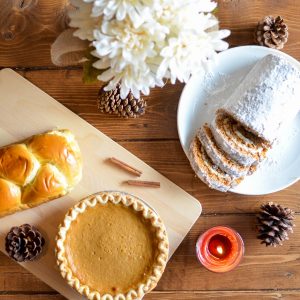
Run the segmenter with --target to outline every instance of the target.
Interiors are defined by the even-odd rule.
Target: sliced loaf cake
[[[269,149],[269,145],[260,138],[248,131],[238,122],[228,115],[218,111],[211,125],[212,132],[215,139],[219,147],[229,155],[232,159],[236,161],[240,164],[244,166],[249,166],[257,164],[260,161],[265,158],[267,150]]]
[[[240,164],[234,160],[225,152],[218,146],[215,140],[211,130],[207,123],[200,128],[198,133],[198,137],[202,144],[207,154],[214,164],[218,166],[221,170],[232,176],[237,178],[242,177],[249,174],[250,166],[245,166]]]
[[[229,190],[235,183],[235,179],[231,176],[226,173],[216,166],[207,154],[203,146],[198,137],[195,137],[192,142],[190,146],[190,150],[189,155],[190,163],[197,176],[206,184],[211,188],[221,191],[225,192]]]

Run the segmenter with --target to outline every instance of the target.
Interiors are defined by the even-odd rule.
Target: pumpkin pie
[[[132,300],[141,298],[155,287],[161,277],[167,262],[169,245],[165,227],[157,214],[139,199],[126,193],[114,192],[101,192],[83,200],[70,209],[60,227],[57,237],[56,253],[58,266],[62,275],[73,288],[89,299],[106,300]]]

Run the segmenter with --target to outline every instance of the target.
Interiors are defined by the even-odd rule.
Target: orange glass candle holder
[[[210,229],[201,235],[198,240],[196,244],[196,249],[197,257],[204,267],[211,271],[220,273],[229,271],[235,268],[240,262],[244,254],[244,245],[243,241],[241,237],[236,231],[229,227],[225,226],[218,226]]]

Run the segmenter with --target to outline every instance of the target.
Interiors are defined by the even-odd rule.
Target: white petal
[[[133,87],[131,90],[132,93],[135,98],[138,99],[140,98],[140,91],[137,89]]]
[[[214,10],[217,6],[217,3],[215,2],[210,1],[212,0],[200,0],[202,1],[198,1],[198,7],[199,11],[206,12],[210,12]]]
[[[125,87],[122,83],[120,90],[120,95],[122,99],[125,99],[129,93],[130,90],[129,89],[126,85]]]
[[[135,10],[135,9],[131,8],[133,9],[130,9],[128,13],[133,23],[135,28],[137,28],[142,24],[144,20],[141,17]]]
[[[114,77],[114,73],[113,73],[112,69],[108,69],[108,70],[103,72],[103,73],[97,76],[98,80],[106,82],[113,78]]]
[[[229,45],[227,42],[220,40],[216,42],[214,42],[214,49],[217,51],[223,51],[227,49]]]
[[[97,68],[98,69],[108,69],[106,68],[110,67],[110,62],[109,60],[105,60],[101,59],[103,60],[97,60],[97,61],[93,63],[93,67]]]
[[[122,3],[124,2],[122,2],[117,11],[116,16],[117,20],[120,21],[124,20],[126,16],[126,8],[124,4]]]
[[[163,60],[159,67],[157,71],[157,76],[158,78],[162,78],[166,76],[165,75],[167,71],[168,67],[168,63],[167,60]]]

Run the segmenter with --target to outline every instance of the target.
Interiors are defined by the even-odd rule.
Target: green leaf
[[[97,76],[103,73],[106,70],[103,70],[97,69],[93,67],[93,63],[97,61],[99,59],[91,54],[91,53],[94,49],[93,47],[89,47],[87,51],[85,56],[86,60],[83,65],[83,76],[82,78],[84,83],[89,84],[90,84],[94,83],[98,81]]]
[[[217,14],[219,9],[217,6],[212,12],[212,14]]]

